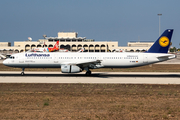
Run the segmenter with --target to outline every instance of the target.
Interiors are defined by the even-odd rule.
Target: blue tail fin
[[[173,29],[168,29],[164,31],[164,32],[156,41],[147,52],[150,53],[167,53],[170,45],[171,43],[171,38],[173,33]]]

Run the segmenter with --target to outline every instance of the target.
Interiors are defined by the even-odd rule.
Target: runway
[[[92,76],[86,76],[85,73],[69,74],[63,74],[59,72],[25,72],[25,75],[23,76],[20,75],[20,72],[2,71],[0,73],[0,83],[99,83],[104,84],[102,83],[109,84],[155,84],[180,84],[180,73],[173,72],[175,73],[155,72],[93,72]]]

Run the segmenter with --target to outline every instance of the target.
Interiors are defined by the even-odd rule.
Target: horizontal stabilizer
[[[161,58],[164,59],[162,58],[167,59],[171,59],[176,58],[176,55],[172,54],[163,54],[165,55],[161,55],[156,58]]]

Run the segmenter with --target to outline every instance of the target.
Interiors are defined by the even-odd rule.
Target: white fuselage
[[[11,56],[13,57],[11,58],[6,59],[3,63],[4,64],[11,67],[30,68],[59,68],[62,66],[60,65],[69,64],[73,64],[89,62],[99,60],[101,61],[97,67],[98,68],[102,67],[107,68],[117,68],[134,67],[141,66],[158,62],[164,61],[175,58],[175,55],[171,54],[153,53],[130,53],[128,52],[116,53],[69,53],[55,52],[49,53],[50,52],[37,53],[25,52],[27,53],[19,53]]]

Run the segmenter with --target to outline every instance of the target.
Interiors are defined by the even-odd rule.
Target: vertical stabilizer
[[[173,33],[173,29],[168,29],[163,32],[163,33],[156,41],[147,52],[150,53],[167,53],[170,45],[171,43],[171,38]]]
[[[59,45],[59,41],[57,41],[53,48],[60,48],[58,47]]]

